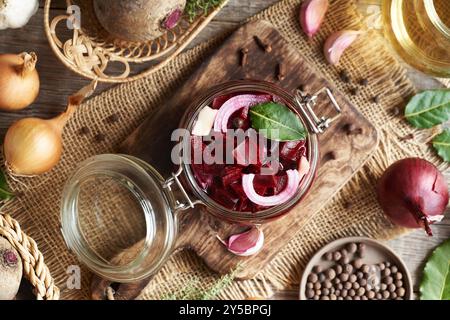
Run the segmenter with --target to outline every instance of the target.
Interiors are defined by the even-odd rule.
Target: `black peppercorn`
[[[245,123],[245,122],[242,118],[238,117],[235,117],[232,122],[235,129],[239,129],[243,127]]]

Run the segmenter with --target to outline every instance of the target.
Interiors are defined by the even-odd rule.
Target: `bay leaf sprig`
[[[450,162],[450,128],[445,128],[443,131],[432,140],[432,144],[434,148],[440,157],[445,161]]]
[[[435,249],[425,266],[424,273],[420,287],[420,300],[450,300],[450,239],[449,239]]]
[[[7,201],[13,198],[14,198],[14,194],[10,189],[7,183],[7,181],[3,171],[0,170],[0,200],[3,201]]]
[[[416,95],[410,100],[405,109],[405,117],[409,122],[412,125],[417,128],[426,129],[444,123],[450,118],[450,90],[441,89],[439,90],[427,90]]]
[[[259,131],[263,134],[266,138],[279,141],[296,141],[305,139],[307,135],[306,131],[299,117],[287,107],[281,104],[273,102],[270,102],[262,104],[250,108],[249,112],[251,121],[252,128]]]

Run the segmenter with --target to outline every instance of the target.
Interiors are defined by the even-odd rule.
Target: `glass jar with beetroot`
[[[242,80],[229,82],[215,87],[193,101],[182,118],[178,129],[173,132],[172,139],[175,143],[171,153],[174,170],[170,177],[164,177],[151,164],[130,155],[116,154],[105,154],[92,157],[81,163],[67,183],[63,192],[61,214],[62,233],[69,249],[94,272],[104,278],[116,282],[131,282],[145,279],[156,273],[173,251],[178,233],[178,215],[195,207],[202,208],[219,219],[235,224],[252,226],[249,231],[223,242],[229,251],[243,256],[254,254],[262,247],[264,239],[258,225],[270,221],[287,213],[305,197],[314,180],[318,166],[319,156],[318,134],[327,129],[334,118],[318,117],[313,110],[319,95],[328,98],[339,116],[340,109],[329,89],[324,88],[312,96],[299,92],[292,94],[271,83],[256,81]],[[126,250],[127,254],[117,254]],[[249,242],[255,243],[248,247]]]
[[[205,95],[191,105],[181,121],[180,127],[186,129],[190,136],[183,135],[185,152],[179,166],[184,173],[181,178],[184,188],[188,190],[205,206],[207,211],[221,219],[234,223],[253,225],[264,223],[285,214],[305,197],[312,184],[316,174],[319,158],[318,134],[324,131],[334,119],[316,117],[312,109],[318,96],[322,93],[329,97],[339,116],[340,109],[329,89],[325,88],[315,95],[311,96],[298,92],[293,95],[271,83],[259,81],[242,80],[229,82],[213,88]],[[187,137],[190,145],[188,149]]]

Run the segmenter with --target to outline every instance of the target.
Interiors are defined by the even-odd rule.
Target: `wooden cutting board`
[[[170,158],[171,145],[170,134],[177,127],[184,112],[194,97],[205,93],[212,86],[229,80],[248,79],[255,79],[273,82],[291,92],[301,86],[309,93],[313,93],[325,86],[331,88],[342,109],[342,116],[319,138],[321,161],[316,180],[307,197],[291,212],[282,218],[263,226],[266,241],[263,250],[255,256],[243,258],[230,254],[216,238],[217,233],[224,238],[243,229],[219,221],[199,207],[181,215],[177,248],[188,248],[194,250],[206,263],[211,269],[221,273],[228,273],[241,262],[246,263],[238,277],[244,279],[251,278],[273,259],[295,234],[299,232],[308,220],[324,206],[333,196],[357,171],[365,162],[377,146],[378,141],[376,129],[352,106],[343,93],[338,91],[315,70],[311,66],[294,47],[284,40],[278,31],[265,21],[256,21],[244,25],[228,38],[211,57],[207,58],[180,88],[176,88],[171,99],[160,107],[159,111],[147,119],[123,144],[120,151],[142,158],[167,177],[173,169]],[[130,298],[145,286],[145,281],[139,284],[125,286],[122,298]],[[254,39],[255,35],[271,44],[272,50],[269,54],[261,49]],[[249,49],[248,61],[244,68],[240,66],[240,51],[243,47]],[[327,114],[331,108],[329,103],[323,102],[314,107],[318,114]],[[103,292],[105,283],[96,278],[93,283],[93,295]],[[280,62],[286,71],[285,78],[279,82],[277,78],[277,66]]]

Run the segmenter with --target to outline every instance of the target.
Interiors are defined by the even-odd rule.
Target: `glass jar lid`
[[[175,218],[176,202],[172,194],[165,186],[166,182],[156,170],[144,161],[127,155],[104,154],[90,158],[83,162],[68,181],[63,191],[61,215],[62,223],[62,232],[68,247],[74,252],[81,261],[97,274],[109,280],[119,282],[129,282],[141,280],[156,272],[171,252],[175,241],[177,230]],[[125,250],[127,254],[119,254]]]

